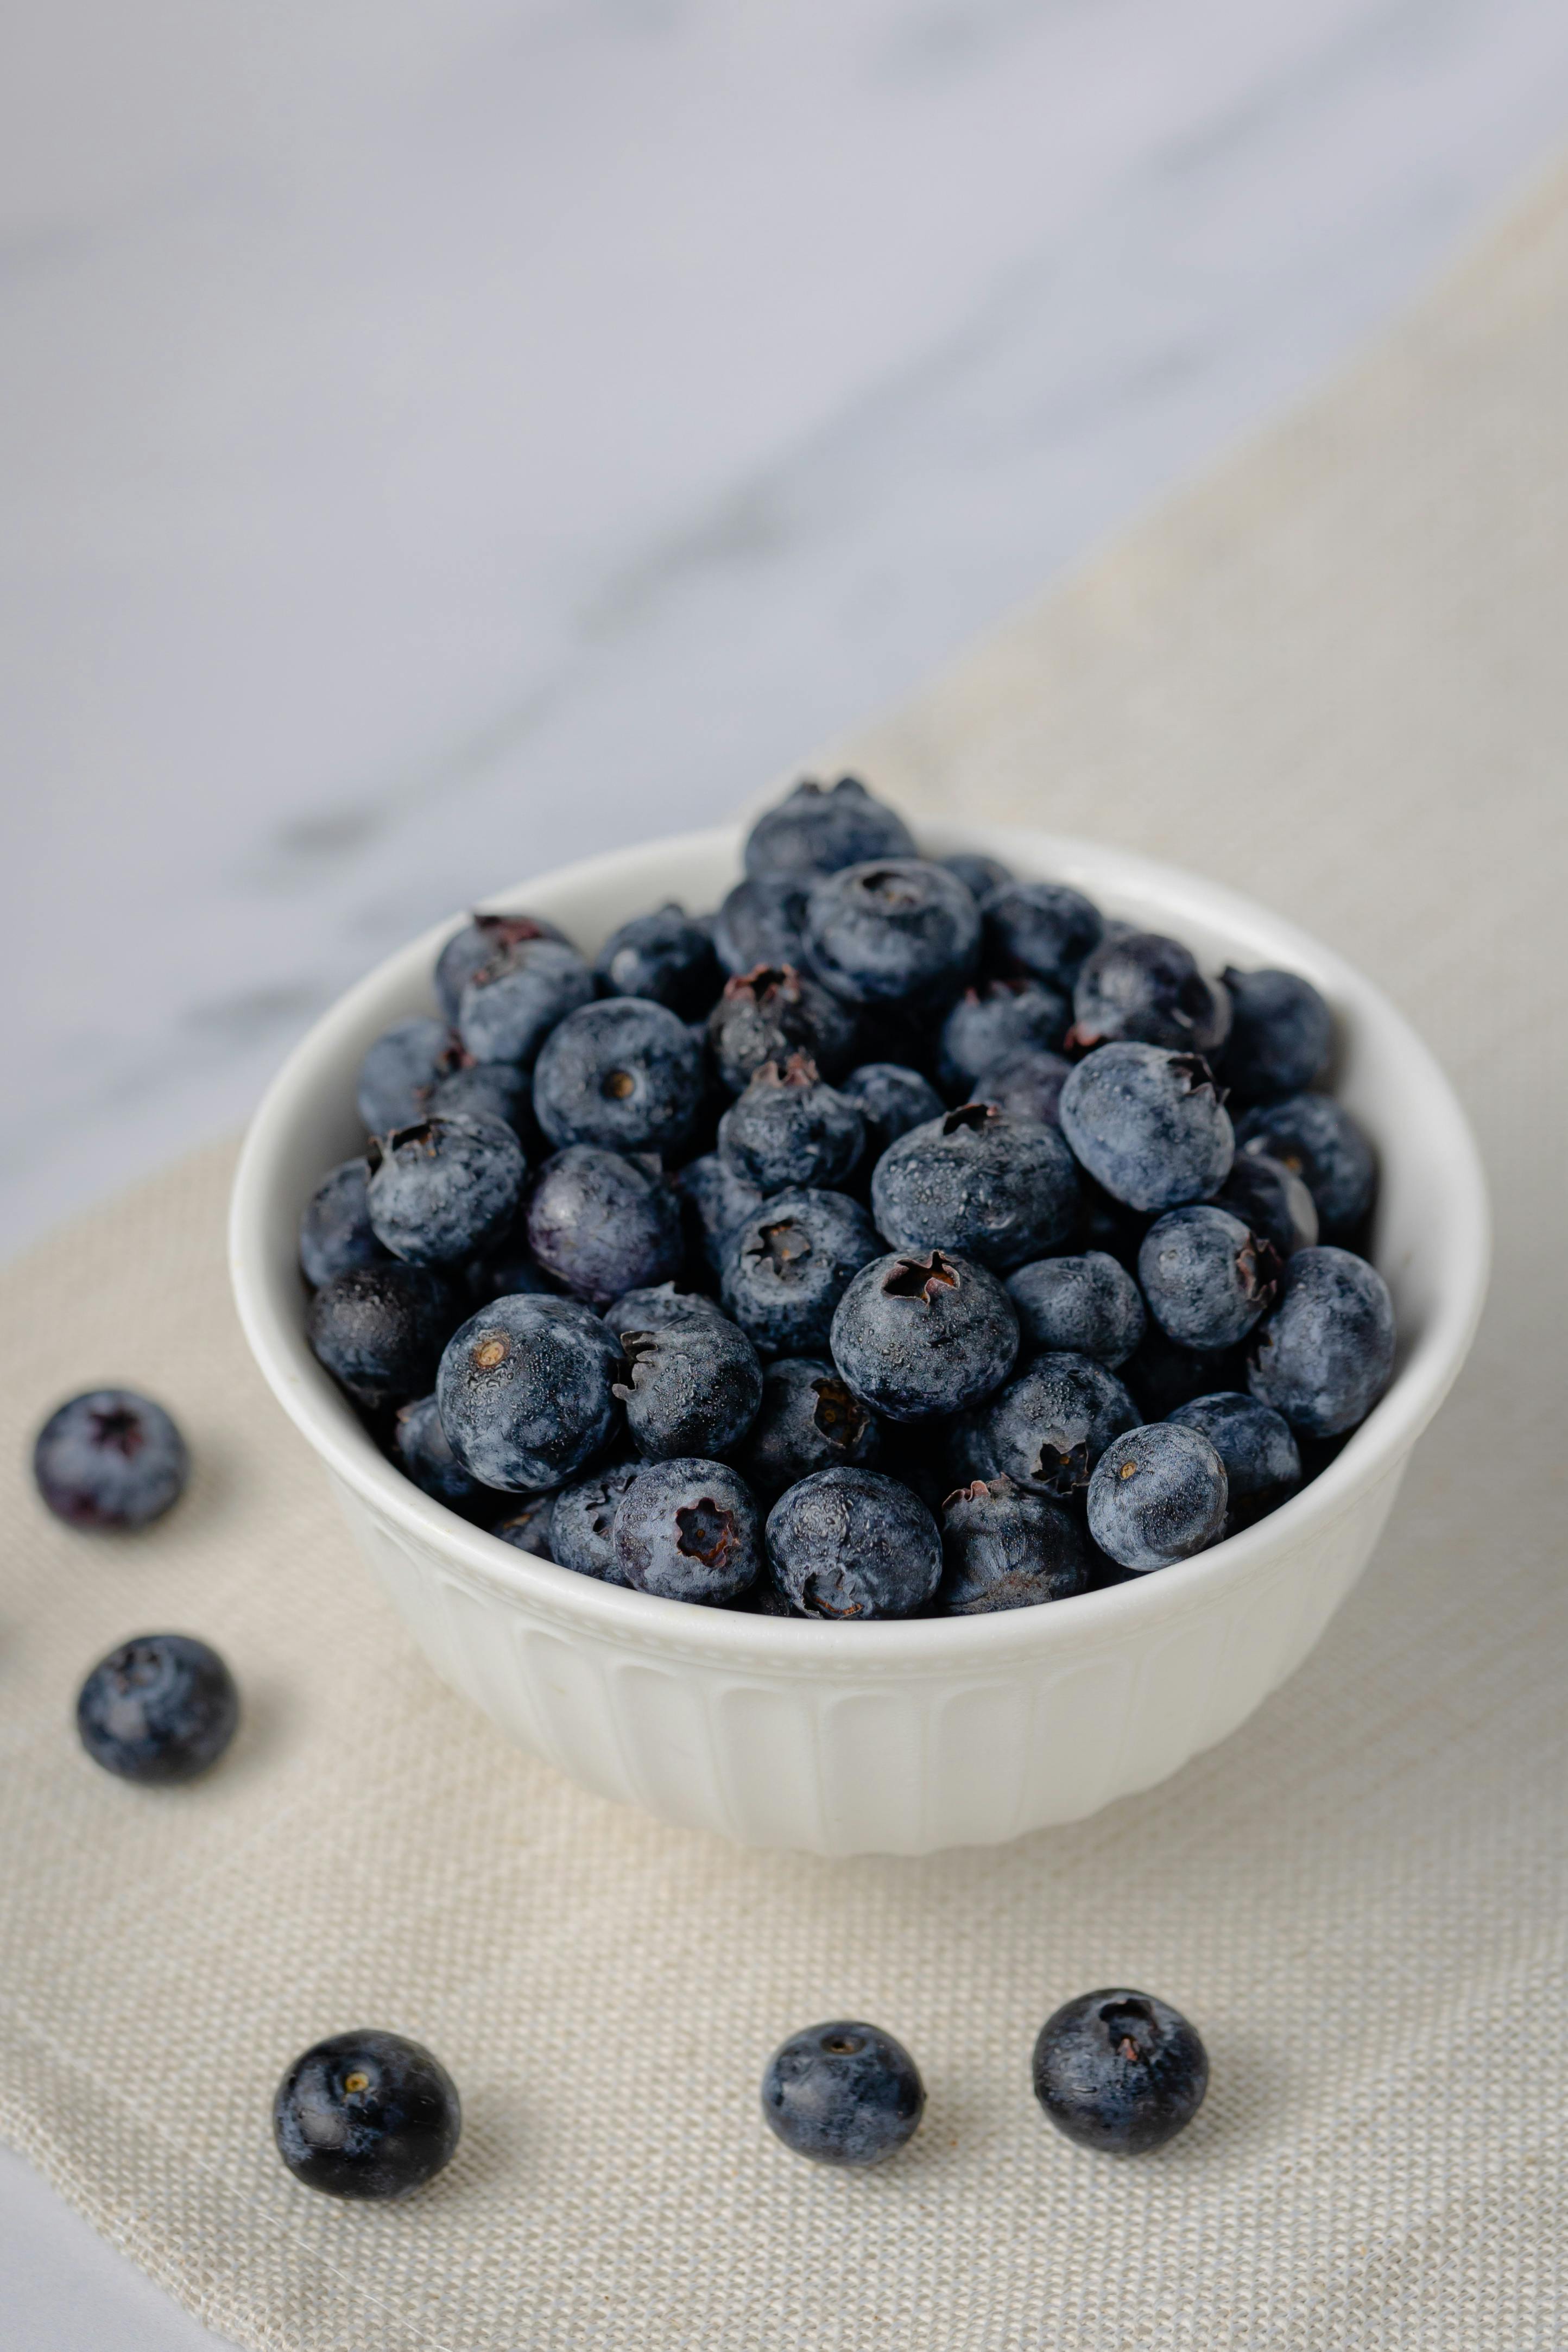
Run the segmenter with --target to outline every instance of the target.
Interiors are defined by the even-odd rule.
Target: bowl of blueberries
[[[275,1080],[248,1132],[232,1200],[231,1270],[246,1335],[274,1392],[320,1456],[371,1568],[439,1673],[517,1742],[601,1794],[742,1842],[838,1854],[1001,1842],[1154,1784],[1237,1727],[1308,1654],[1371,1556],[1412,1447],[1459,1370],[1481,1309],[1489,1253],[1485,1184],[1467,1120],[1433,1055],[1395,1009],[1341,959],[1261,908],[1197,877],[1088,841],[951,822],[921,830],[851,779],[801,784],[752,824],[620,849],[500,894],[391,957],[320,1021]]]

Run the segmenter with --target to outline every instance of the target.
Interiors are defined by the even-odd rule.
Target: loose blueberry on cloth
[[[274,2135],[280,2158],[298,2181],[324,2193],[344,2199],[383,2201],[406,2197],[441,2171],[456,2152],[461,2131],[460,2101],[450,2075],[428,2049],[396,2033],[363,2029],[332,2035],[296,2058],[279,2085],[273,2106]]]
[[[1202,2105],[1208,2083],[1208,2059],[1197,2032],[1179,2011],[1152,1995],[1129,1990],[1108,1989],[1080,1996],[1059,2008],[1043,2025],[1033,2052],[1032,2076],[1036,2096],[1047,2117],[1069,2140],[1100,2152],[1122,2156],[1148,2153],[1165,2145],[1189,2124]]]
[[[902,2045],[879,2029],[858,2021],[835,2021],[798,2032],[782,2044],[770,2060],[761,2087],[762,2112],[771,2130],[793,2152],[819,2162],[844,2167],[864,2167],[881,2162],[907,2144],[921,2122],[925,2102],[924,2088],[915,2063]]]

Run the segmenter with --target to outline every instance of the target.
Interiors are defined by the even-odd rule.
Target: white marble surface
[[[293,1034],[355,972],[416,926],[506,880],[599,845],[718,816],[813,741],[876,705],[1346,354],[1568,133],[1568,13],[1542,0],[804,0],[766,11],[695,0],[326,0],[238,13],[190,0],[60,0],[11,17],[0,84],[0,727],[5,761],[0,931],[13,1067],[0,1183],[5,1244],[240,1117]],[[10,2158],[0,2163],[0,2269],[18,2352],[207,2342]]]

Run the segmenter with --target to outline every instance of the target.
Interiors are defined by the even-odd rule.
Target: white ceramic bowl
[[[255,1116],[236,1180],[231,1223],[232,1280],[247,1339],[279,1399],[316,1450],[375,1575],[440,1674],[518,1743],[601,1794],[744,1843],[841,1854],[993,1843],[1076,1818],[1158,1781],[1235,1729],[1304,1658],[1371,1556],[1413,1445],[1459,1370],[1481,1308],[1489,1252],[1485,1184],[1467,1120],[1429,1051],[1378,992],[1312,940],[1246,900],[1193,877],[1085,842],[1018,830],[949,824],[925,828],[927,850],[990,852],[1023,874],[1079,885],[1110,913],[1183,938],[1205,963],[1292,967],[1312,978],[1336,1010],[1342,1040],[1337,1091],[1374,1136],[1383,1165],[1375,1256],[1393,1290],[1401,1334],[1396,1378],[1373,1412],[1320,1478],[1264,1522],[1194,1559],[1101,1592],[990,1617],[857,1624],[785,1621],[679,1604],[602,1584],[510,1549],[429,1500],[384,1460],[307,1347],[295,1243],[300,1210],[323,1171],[362,1147],[353,1105],[355,1070],[370,1041],[397,1018],[435,1009],[429,973],[448,923],[387,960],[322,1019],[290,1057]],[[699,908],[715,903],[738,872],[739,835],[725,830],[661,841],[587,861],[486,901],[552,917],[590,954],[616,924],[671,897]]]

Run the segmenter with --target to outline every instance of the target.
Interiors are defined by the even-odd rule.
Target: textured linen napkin
[[[671,2347],[964,2352],[1030,2347],[1545,2351],[1565,2336],[1564,1690],[1568,1649],[1563,1406],[1568,656],[1568,181],[1559,180],[1352,374],[840,753],[907,803],[1083,830],[1199,867],[1270,900],[1370,969],[1436,1045],[1477,1118],[1500,1214],[1495,1297],[1468,1373],[1419,1453],[1377,1560],[1310,1663],[1241,1734],[1158,1790],[1004,1850],[865,1864],[741,1853],[604,1805],[514,1753],[428,1673],[358,1564],[315,1465],[249,1369],[226,1291],[221,1229],[229,1154],[208,1152],[49,1242],[4,1276],[6,1522],[0,1605],[0,2126],[106,2234],[230,2337],[269,2352],[660,2352]],[[450,2172],[405,2208],[354,2210],[299,2189],[271,2153],[268,2102],[282,2065],[319,2034],[366,2021],[427,2039],[462,2085],[468,2126]],[[1122,2166],[1068,2148],[1034,2109],[1026,2063],[1037,2023],[1065,1996],[1121,1979],[1189,2010],[1210,2043],[1214,2089],[1196,2126],[1162,2157]],[[200,1632],[232,1660],[248,1710],[236,1750],[205,1784],[151,1796],[96,1774],[76,1749],[68,1712],[80,1672],[115,1639],[163,1627]],[[183,1419],[197,1465],[193,1492],[163,1528],[122,1544],[71,1538],[30,1497],[24,1451],[42,1410],[73,1388],[114,1378],[147,1386]],[[786,2031],[844,2012],[880,2021],[918,2053],[931,2097],[918,2140],[881,2172],[841,2179],[792,2160],[762,2128],[754,2085]]]

